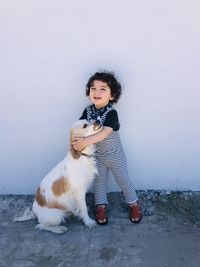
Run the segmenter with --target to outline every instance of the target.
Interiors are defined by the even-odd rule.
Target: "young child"
[[[137,202],[138,200],[133,184],[129,178],[126,159],[118,131],[120,127],[117,111],[114,108],[112,104],[117,102],[119,100],[121,93],[121,85],[115,77],[114,73],[104,71],[106,72],[97,72],[90,78],[86,86],[86,97],[87,95],[92,103],[93,104],[86,107],[80,119],[86,119],[89,121],[95,120],[103,126],[101,131],[93,135],[83,138],[75,137],[72,144],[75,150],[81,151],[87,144],[96,144],[96,155],[98,171],[98,175],[96,177],[94,186],[95,202],[97,208],[96,219],[97,223],[102,225],[108,223],[108,218],[106,214],[106,208],[108,204],[107,197],[106,185],[108,177],[108,171],[111,170],[117,183],[120,187],[127,203],[129,204],[130,208],[129,218],[133,223],[137,223],[141,220],[142,216],[141,210]]]

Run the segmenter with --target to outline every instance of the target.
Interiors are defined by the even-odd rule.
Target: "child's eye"
[[[95,91],[96,89],[97,88],[91,87],[90,90]]]
[[[106,91],[106,89],[105,88],[101,88],[102,91]]]

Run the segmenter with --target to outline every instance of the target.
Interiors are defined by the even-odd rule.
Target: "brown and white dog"
[[[42,181],[36,193],[32,208],[33,210],[27,209],[22,217],[13,219],[16,221],[25,221],[37,217],[39,223],[36,227],[36,229],[51,231],[60,234],[65,232],[69,228],[60,225],[64,220],[68,213],[72,213],[82,219],[85,225],[89,227],[89,228],[95,226],[96,222],[89,217],[86,204],[85,197],[87,191],[93,181],[94,177],[97,172],[94,155],[94,145],[89,145],[80,152],[74,150],[71,144],[72,138],[75,136],[85,137],[94,134],[100,130],[100,125],[93,123],[88,123],[87,120],[79,120],[71,127],[70,142],[70,151],[66,154],[68,155],[46,175]]]

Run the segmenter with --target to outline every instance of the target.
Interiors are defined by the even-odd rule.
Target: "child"
[[[95,180],[94,188],[95,198],[95,203],[97,207],[96,219],[97,223],[103,225],[108,222],[108,218],[106,214],[106,207],[108,203],[107,199],[106,184],[108,176],[108,170],[111,170],[124,195],[126,203],[128,203],[130,207],[130,211],[129,218],[133,223],[137,223],[141,220],[142,216],[141,210],[137,202],[138,199],[132,183],[128,175],[127,164],[126,159],[119,135],[118,131],[120,127],[117,111],[114,108],[112,104],[117,102],[121,94],[121,85],[115,77],[114,73],[105,71],[95,73],[89,80],[86,86],[86,97],[87,95],[92,103],[93,104],[86,107],[80,119],[86,119],[89,121],[95,120],[103,126],[101,131],[93,135],[83,138],[75,137],[72,144],[75,150],[81,151],[87,144],[96,144],[96,155],[98,171],[98,174]]]

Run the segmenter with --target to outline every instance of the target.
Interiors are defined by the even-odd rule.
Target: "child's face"
[[[89,98],[93,104],[94,104],[96,108],[101,108],[105,106],[109,103],[110,100],[113,100],[113,98],[111,94],[111,90],[107,83],[98,80],[94,80],[93,83],[93,84],[90,88],[89,94]]]

